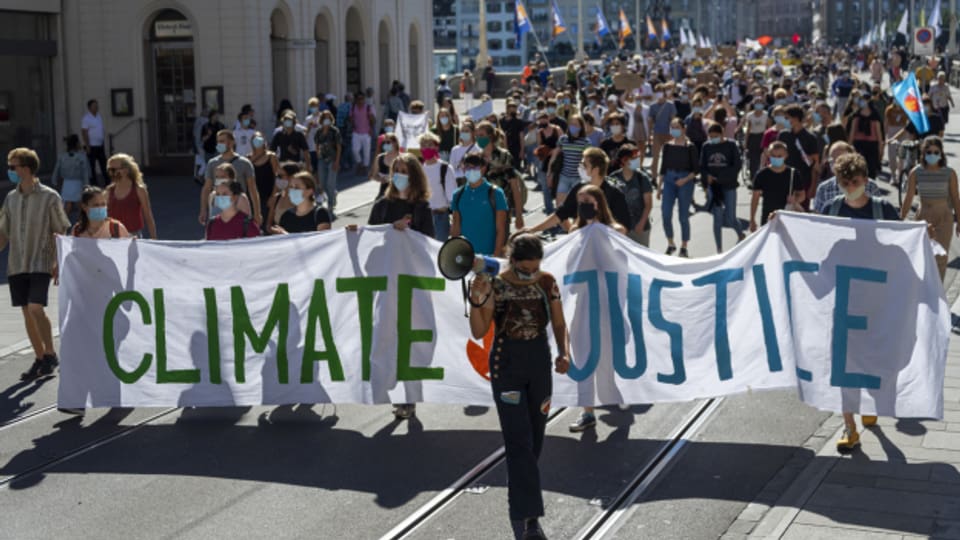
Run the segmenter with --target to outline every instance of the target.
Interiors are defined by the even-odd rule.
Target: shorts
[[[12,307],[23,307],[29,304],[39,304],[46,307],[48,303],[48,293],[52,276],[47,273],[23,273],[9,276],[8,280],[11,296]]]
[[[566,194],[570,192],[574,186],[580,182],[579,176],[567,176],[561,174],[559,177],[555,192],[558,194]]]

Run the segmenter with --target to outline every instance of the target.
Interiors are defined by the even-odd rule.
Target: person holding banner
[[[243,193],[243,187],[236,179],[236,172],[230,164],[224,163],[217,166],[214,174],[223,181],[216,184],[214,202],[220,213],[211,219],[206,226],[205,240],[230,240],[244,238],[256,237],[260,235],[260,228],[249,215],[241,211],[237,205]]]
[[[317,203],[317,183],[312,174],[308,172],[298,172],[292,179],[287,193],[294,206],[282,214],[278,225],[274,225],[271,229],[272,234],[294,234],[329,230],[331,226],[331,217],[329,211]]]
[[[80,198],[80,215],[78,221],[71,230],[71,234],[76,237],[105,239],[110,238],[126,238],[130,235],[123,223],[107,216],[107,198],[103,189],[95,186],[87,186],[83,191]]]
[[[370,173],[369,180],[380,182],[380,187],[376,200],[382,199],[390,183],[390,170],[394,161],[400,154],[399,142],[397,136],[392,133],[386,133],[382,136],[381,153],[375,158],[373,166],[370,169]]]
[[[542,449],[552,393],[551,353],[546,326],[552,326],[558,352],[554,364],[555,371],[564,375],[570,367],[570,345],[557,281],[553,276],[540,270],[544,246],[536,235],[519,233],[511,238],[508,249],[510,266],[500,274],[490,279],[479,277],[471,283],[469,296],[471,333],[475,339],[484,339],[493,323],[496,345],[489,358],[491,385],[503,436],[507,463],[509,516],[516,538],[546,538],[537,520],[544,515],[538,460]]]

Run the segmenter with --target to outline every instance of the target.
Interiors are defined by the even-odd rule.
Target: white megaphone
[[[464,278],[471,272],[489,277],[497,275],[500,270],[500,264],[495,258],[477,255],[470,241],[461,236],[448,239],[442,246],[438,255],[438,266],[441,274],[448,280],[459,280]]]

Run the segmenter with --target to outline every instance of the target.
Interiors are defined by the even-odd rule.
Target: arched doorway
[[[409,34],[409,65],[410,69],[408,86],[410,95],[417,99],[423,99],[426,103],[426,97],[421,92],[420,84],[419,47],[419,30],[415,24],[411,24]]]
[[[196,94],[192,24],[184,14],[171,8],[156,13],[148,22],[145,56],[147,60],[146,79],[147,112],[150,127],[150,153],[159,157],[188,156],[193,150],[193,126],[196,116],[202,112],[203,105]]]
[[[271,26],[270,42],[271,46],[273,94],[273,106],[277,106],[281,100],[289,98],[289,76],[287,48],[287,39],[289,35],[289,25],[285,15],[281,9],[277,8],[272,12],[270,20]]]
[[[331,72],[331,31],[330,22],[326,15],[322,13],[317,16],[315,24],[315,38],[316,42],[315,55],[315,91],[318,93],[339,93],[332,83]]]
[[[361,91],[363,87],[363,35],[362,19],[356,7],[350,7],[347,12],[344,34],[347,38],[345,44],[346,76],[347,90],[352,93]]]
[[[390,67],[392,62],[390,55],[392,49],[391,46],[390,25],[386,19],[382,19],[379,25],[378,34],[378,39],[379,89],[378,96],[381,103],[386,102],[391,85]]]

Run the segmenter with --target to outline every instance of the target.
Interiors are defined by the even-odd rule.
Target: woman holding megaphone
[[[543,538],[543,533],[538,522],[544,511],[537,461],[541,452],[552,395],[551,354],[546,326],[552,325],[558,352],[554,369],[559,373],[566,373],[569,367],[569,341],[557,282],[553,276],[540,270],[543,248],[541,240],[533,234],[517,233],[508,242],[509,268],[492,278],[478,276],[470,285],[470,324],[473,337],[482,340],[494,323],[495,343],[489,359],[491,383],[505,446],[508,475],[509,515],[517,538]]]

